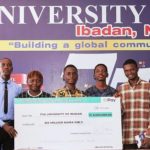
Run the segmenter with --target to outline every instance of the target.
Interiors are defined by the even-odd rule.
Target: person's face
[[[66,68],[66,69],[63,76],[63,80],[68,84],[76,84],[76,83],[78,79],[78,74],[76,69],[72,67],[70,67]]]
[[[27,82],[29,89],[29,91],[35,91],[33,92],[40,91],[42,84],[43,84],[41,79],[36,75],[33,76],[29,78],[28,78]]]
[[[12,62],[8,59],[4,59],[0,60],[0,74],[3,79],[11,78],[10,77],[11,73],[13,70]]]
[[[97,66],[95,70],[94,76],[95,80],[100,81],[105,81],[108,76],[108,74],[106,68],[104,66],[100,65],[101,66]]]
[[[133,64],[126,64],[128,65],[124,65],[123,70],[124,68],[124,72],[126,76],[129,80],[133,80],[137,78],[138,76],[138,68]]]

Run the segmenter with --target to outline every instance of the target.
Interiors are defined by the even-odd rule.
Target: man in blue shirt
[[[97,97],[98,96],[102,97],[113,96],[116,92],[116,90],[108,85],[106,83],[106,78],[108,77],[108,73],[107,66],[104,64],[97,64],[94,69],[94,79],[96,80],[96,84],[93,86],[87,89],[85,92],[86,95],[89,96]]]
[[[21,91],[21,87],[17,85],[17,84],[10,80],[11,72],[12,74],[13,68],[12,61],[8,58],[2,58],[4,59],[0,59],[0,143],[3,150],[13,150],[14,148],[14,137],[15,137],[17,133],[15,129],[14,128],[14,99]],[[6,105],[4,101],[4,99],[7,99],[7,105],[6,107],[7,109],[4,108],[4,105]],[[4,95],[6,95],[5,92],[7,88],[7,96]],[[6,97],[8,98],[3,98]]]

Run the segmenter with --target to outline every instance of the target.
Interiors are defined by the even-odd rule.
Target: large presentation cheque
[[[18,133],[18,134],[15,140],[15,150],[110,150],[118,150],[122,149],[122,140],[121,121],[121,117],[120,100],[116,98],[112,97],[84,97],[80,98],[15,98],[15,127]]]

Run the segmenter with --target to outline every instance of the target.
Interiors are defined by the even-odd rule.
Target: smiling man
[[[94,69],[94,78],[96,82],[97,83],[93,86],[89,88],[85,91],[85,94],[88,96],[104,96],[102,97],[113,96],[115,94],[116,90],[108,85],[106,83],[106,79],[108,76],[108,70],[106,65],[104,64],[97,64]]]
[[[21,91],[21,87],[19,86],[11,80],[10,79],[11,74],[13,70],[13,66],[12,61],[8,58],[2,58],[4,59],[0,59],[0,143],[3,150],[13,150],[14,148],[14,138],[16,137],[17,133],[17,132],[14,128],[14,99]]]
[[[147,131],[150,124],[150,83],[145,81],[141,80],[138,75],[138,66],[135,60],[131,59],[129,59],[124,62],[123,66],[124,72],[127,78],[128,78],[128,82],[127,82],[123,84],[118,87],[118,91],[120,96],[123,108],[123,119],[122,117],[123,123],[123,140],[124,148],[127,149],[136,149],[137,145],[135,140],[135,136],[141,134],[139,133]],[[143,142],[143,143],[142,147],[144,148],[148,146],[150,140],[146,137]]]
[[[63,88],[59,89],[54,92],[53,91],[53,96],[56,97],[80,97],[84,96],[84,93],[78,89],[77,90],[76,85],[78,78],[78,71],[76,67],[74,65],[70,64],[71,65],[67,65],[64,69],[63,74],[63,79],[65,83],[65,86]]]

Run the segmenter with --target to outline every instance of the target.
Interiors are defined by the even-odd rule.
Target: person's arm
[[[145,133],[146,137],[149,138],[150,138],[150,107],[149,109],[149,124],[147,129]],[[150,99],[150,83],[149,85],[149,101]],[[149,103],[149,108],[150,106],[150,101]]]
[[[148,128],[144,134],[145,134],[145,137],[143,141],[142,140],[142,144],[141,148],[150,148],[150,128]]]
[[[59,89],[57,90],[56,90],[52,93],[52,97],[57,97],[55,98],[60,97],[65,97],[64,93],[60,91],[62,90]]]
[[[144,140],[142,141],[142,148],[150,148],[150,123],[149,123],[149,125],[147,129],[144,134],[145,136]],[[150,116],[149,119],[150,119]],[[149,113],[150,114],[150,113]],[[150,121],[149,122],[150,122]]]
[[[150,148],[150,110],[149,112],[149,124],[147,130],[145,132],[145,137],[143,141],[142,142],[142,148]],[[149,85],[149,100],[150,98],[150,83]],[[150,104],[149,105],[150,107]],[[150,109],[150,108],[149,107],[149,109]]]
[[[124,110],[124,106],[122,102],[122,98],[121,94],[120,87],[117,87],[116,93],[113,95],[116,99],[117,98],[119,97],[120,98],[121,110],[121,115],[123,116],[125,111]]]
[[[6,123],[1,120],[0,121],[0,127],[4,129],[9,135],[10,137],[14,138],[17,134],[16,130],[11,126],[10,125]]]
[[[12,127],[14,126],[11,126],[7,123],[6,123],[1,120],[0,121],[0,127],[4,129],[9,135],[9,136],[13,138],[17,135],[17,131]]]
[[[12,127],[14,126],[11,126],[7,123],[3,123],[5,124],[1,127],[9,134],[9,136],[12,138],[16,137],[17,133],[17,131]]]
[[[56,92],[53,92],[52,95],[52,97],[57,97],[56,94]]]
[[[0,123],[1,129],[2,127],[5,131],[6,132],[8,133],[11,138],[12,138],[16,137],[17,133],[17,132],[14,128],[13,126],[9,125],[9,124],[4,122],[1,120],[0,119]],[[17,89],[17,94],[19,95],[22,91],[22,87],[20,86],[18,86]],[[16,96],[17,96],[17,95],[16,94]]]
[[[17,95],[21,94],[23,91],[21,86],[19,86],[18,89],[18,94]]]

